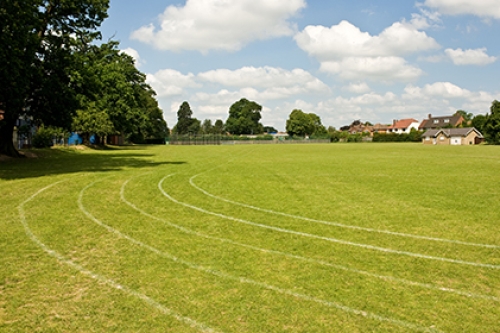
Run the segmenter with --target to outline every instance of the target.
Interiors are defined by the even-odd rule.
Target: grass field
[[[0,162],[0,332],[427,332],[500,332],[500,148],[492,146],[457,147],[411,144],[328,144],[316,145],[184,146],[142,146],[104,150],[61,150],[39,151],[40,158]]]

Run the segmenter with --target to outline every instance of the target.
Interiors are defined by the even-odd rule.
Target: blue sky
[[[477,114],[487,114],[492,101],[500,98],[500,0],[462,0],[380,1],[258,0],[211,0],[163,1],[111,0],[109,17],[102,26],[103,39],[118,39],[122,50],[135,58],[138,66],[157,93],[160,106],[170,127],[176,124],[176,113],[182,101],[189,101],[195,118],[226,121],[230,104],[244,97],[263,105],[262,123],[284,131],[286,120],[293,109],[319,114],[324,125],[339,127],[358,119],[375,123],[392,123],[393,119],[415,118],[420,121],[429,115],[448,115],[460,109]]]

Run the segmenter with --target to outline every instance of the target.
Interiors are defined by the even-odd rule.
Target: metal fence
[[[267,144],[321,144],[330,143],[330,139],[305,139],[301,140],[297,139],[290,139],[274,138],[270,139],[266,138],[261,139],[248,137],[238,137],[236,140],[234,137],[222,135],[174,135],[169,138],[168,144],[175,145],[245,145],[260,144],[258,145]]]

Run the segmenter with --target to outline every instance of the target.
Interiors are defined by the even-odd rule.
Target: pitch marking
[[[466,261],[455,259],[445,258],[410,252],[406,251],[402,251],[365,244],[352,242],[343,240],[306,233],[272,226],[241,219],[209,211],[202,208],[179,201],[170,196],[162,187],[162,185],[165,179],[171,176],[171,175],[165,177],[159,182],[158,187],[165,197],[176,203],[200,212],[211,215],[230,220],[240,223],[275,231],[314,239],[322,240],[334,243],[345,245],[358,247],[381,252],[408,256],[423,259],[433,260],[477,267],[481,267],[491,269],[500,269],[500,265],[486,264]]]
[[[208,268],[182,259],[171,254],[160,250],[133,238],[106,224],[99,220],[86,210],[82,203],[83,193],[97,182],[93,182],[81,190],[78,199],[78,205],[80,209],[89,219],[117,236],[127,240],[136,245],[145,248],[162,257],[183,265],[187,267],[201,271],[218,277],[256,286],[300,299],[313,302],[340,310],[349,313],[384,322],[386,322],[417,331],[422,332],[442,332],[432,327],[429,328],[420,326],[412,323],[396,319],[389,318],[372,313],[348,307],[338,303],[325,300],[278,287],[246,278],[234,276],[227,273]]]
[[[28,237],[40,248],[50,256],[56,259],[60,262],[70,267],[91,278],[139,299],[166,315],[170,316],[181,322],[206,333],[218,333],[215,330],[188,317],[182,316],[178,314],[149,297],[103,276],[95,273],[68,259],[59,253],[51,249],[37,238],[30,229],[25,216],[24,206],[31,201],[38,195],[63,181],[59,181],[43,188],[38,191],[18,206],[19,215],[22,224]]]
[[[198,186],[194,183],[194,179],[204,173],[211,171],[211,170],[196,175],[190,178],[189,182],[193,187],[209,197],[229,203],[259,211],[310,222],[315,223],[350,229],[385,234],[403,237],[448,243],[485,248],[500,249],[499,245],[486,244],[466,242],[464,241],[448,239],[418,235],[391,231],[387,230],[370,228],[358,226],[344,224],[336,222],[327,221],[314,219],[296,215],[289,214],[268,209],[258,207],[239,202],[234,201],[218,196],[212,194]]]
[[[499,302],[500,298],[493,296],[486,295],[465,291],[457,290],[452,288],[442,287],[426,283],[422,283],[394,277],[375,274],[367,271],[359,270],[340,265],[333,264],[325,261],[300,256],[278,251],[257,247],[223,238],[216,237],[205,234],[180,226],[162,218],[157,217],[146,212],[127,200],[125,196],[125,188],[132,178],[123,183],[120,190],[120,195],[121,201],[148,218],[153,219],[175,228],[182,232],[204,238],[218,241],[238,246],[265,253],[283,256],[289,258],[329,267],[336,269],[355,273],[384,280],[428,289],[446,292],[468,297],[490,300]]]

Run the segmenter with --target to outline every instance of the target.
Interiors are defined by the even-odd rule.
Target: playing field
[[[436,332],[500,332],[500,146],[424,146],[420,144],[313,144],[301,145],[189,146],[142,146],[105,150],[64,150],[42,151],[39,159],[0,161],[0,332]]]

